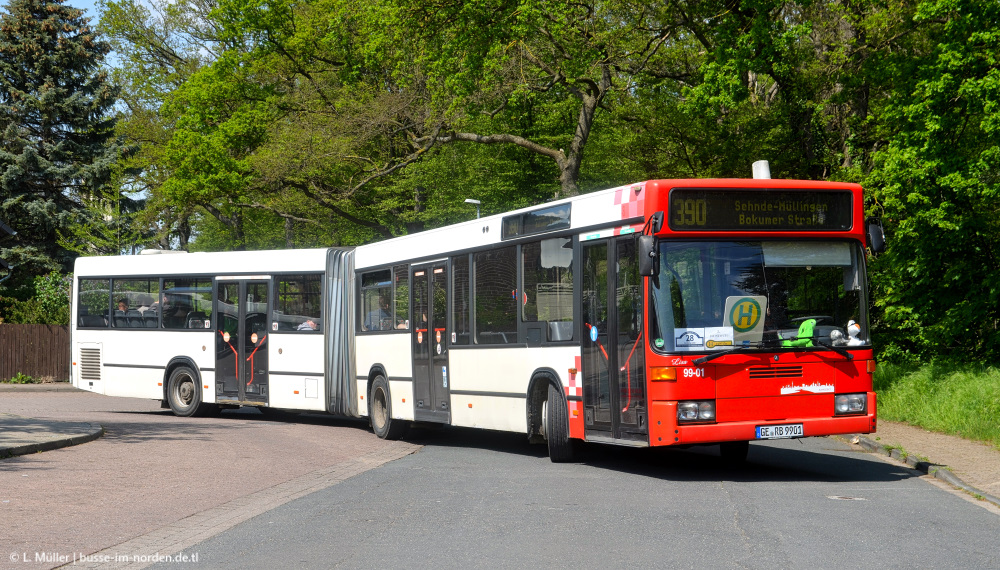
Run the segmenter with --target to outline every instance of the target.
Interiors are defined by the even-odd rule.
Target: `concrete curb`
[[[859,445],[867,451],[887,456],[899,461],[916,470],[925,473],[943,481],[957,488],[1000,507],[1000,498],[996,497],[965,483],[944,465],[921,461],[912,455],[905,455],[897,448],[890,449],[881,444],[874,441],[867,437],[859,435],[857,438]]]
[[[60,392],[81,391],[77,388],[68,382],[50,382],[52,383],[28,384],[22,384],[0,383],[0,392]]]
[[[13,423],[20,420],[32,422],[44,421],[49,427],[44,433],[28,437],[23,439],[37,439],[26,443],[14,442],[7,445],[0,444],[0,459],[58,449],[81,444],[95,440],[103,436],[105,432],[103,426],[87,422],[69,422],[38,420],[5,414],[0,414],[0,426],[3,419],[12,419]],[[15,426],[14,430],[19,430]]]

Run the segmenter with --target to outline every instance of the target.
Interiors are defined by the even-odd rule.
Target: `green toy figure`
[[[816,319],[807,319],[801,323],[795,340],[784,340],[782,344],[785,347],[813,347],[812,337],[814,333],[814,328],[816,324]]]

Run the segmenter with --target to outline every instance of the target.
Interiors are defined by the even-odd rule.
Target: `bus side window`
[[[322,274],[307,274],[305,275],[280,275],[275,278],[274,306],[271,329],[280,332],[291,331],[316,332],[322,330],[321,310],[322,288]]]
[[[392,315],[393,307],[392,270],[386,269],[367,273],[361,274],[361,331],[370,331],[393,330],[396,325]]]
[[[453,302],[453,324],[451,328],[453,344],[458,345],[467,345],[471,343],[471,338],[469,326],[471,313],[470,284],[470,255],[460,255],[452,258]]]
[[[79,327],[96,328],[103,328],[109,326],[110,297],[110,281],[106,279],[81,279],[79,285],[79,291],[77,323]]]
[[[394,283],[393,287],[394,305],[394,328],[404,330],[409,328],[409,265],[398,265],[393,267],[392,271]]]
[[[573,246],[571,238],[553,238],[521,245],[522,274],[521,316],[523,322],[547,322],[547,341],[572,341],[573,301],[573,276],[572,272]]]
[[[517,308],[519,304],[516,277],[516,250],[514,246],[510,246],[475,253],[475,298],[474,302],[475,312],[476,344],[511,344],[517,342]]]

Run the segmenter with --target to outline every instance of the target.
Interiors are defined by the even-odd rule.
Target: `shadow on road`
[[[725,464],[719,456],[718,446],[695,446],[688,448],[632,448],[583,443],[578,446],[574,464],[671,481],[691,481],[714,480],[745,482],[765,481],[878,482],[896,481],[919,476],[917,472],[880,461],[841,441],[829,438],[809,438],[805,440],[788,440],[751,443],[747,464],[734,467]],[[104,439],[125,443],[139,443],[151,440],[210,441],[218,431],[266,429],[270,426],[305,424],[360,430],[372,434],[366,418],[358,419],[318,414],[285,412],[274,410],[263,411],[249,407],[223,411],[216,416],[197,418],[177,418],[169,410],[109,411],[110,421],[100,421],[106,429]],[[500,453],[548,462],[546,445],[528,445],[525,435],[468,428],[415,424],[403,438],[407,442],[428,447],[476,450],[486,453]]]
[[[885,482],[901,480],[919,476],[917,472],[880,461],[846,443],[830,438],[809,438],[805,440],[791,440],[751,443],[747,462],[740,466],[730,466],[723,462],[716,446],[710,445],[685,448],[634,448],[584,443],[578,446],[574,463],[602,469],[672,481],[720,480],[742,482],[814,481],[821,482]],[[404,440],[428,447],[443,447],[477,449],[487,452],[538,458],[548,462],[546,445],[528,445],[525,435],[454,427],[443,427],[435,429],[412,428]]]

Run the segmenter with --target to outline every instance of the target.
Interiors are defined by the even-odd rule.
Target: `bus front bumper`
[[[749,441],[758,440],[758,426],[787,426],[802,425],[802,437],[823,436],[827,435],[861,433],[872,433],[876,431],[876,396],[874,392],[868,392],[868,410],[867,414],[819,417],[788,417],[778,420],[759,420],[706,423],[679,424],[677,420],[677,401],[652,402],[650,409],[649,442],[650,446],[658,446],[719,443],[730,441]]]

